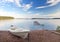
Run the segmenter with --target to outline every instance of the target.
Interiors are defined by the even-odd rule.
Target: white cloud
[[[17,5],[17,6],[21,7],[23,5],[20,4],[21,0],[15,0],[15,1]]]
[[[22,7],[24,11],[25,11],[29,10],[32,6],[32,2],[29,4],[23,4]]]
[[[46,4],[47,2],[47,4],[50,3],[52,3],[50,5],[46,6],[40,6],[35,9],[42,8],[44,8],[56,5],[57,4],[60,2],[60,0],[47,0]]]
[[[14,0],[4,0],[10,2],[14,2]]]
[[[21,4],[22,0],[7,0],[7,1],[15,3],[18,7],[22,7],[23,10],[26,11],[32,7],[32,2],[29,4],[22,4],[24,5]]]
[[[11,2],[15,4],[19,7],[21,8],[25,11],[29,10],[32,6],[32,2],[29,4],[21,4],[22,0],[3,0],[0,2]]]
[[[16,12],[9,12],[1,10],[0,11],[0,16],[11,16],[17,18],[25,18],[24,15],[15,13]]]
[[[42,15],[38,13],[36,14],[26,14],[24,15],[26,19],[27,18],[46,18],[50,17],[46,15]]]
[[[60,18],[60,12],[59,11],[52,14],[47,15],[49,16],[57,18]]]
[[[9,12],[1,10],[0,11],[0,16],[11,16],[17,18],[51,18],[55,17],[56,18],[60,18],[60,12],[56,12],[52,14],[44,15],[39,14],[41,13],[33,14],[18,14],[14,12]]]
[[[46,15],[42,15],[38,13],[36,14],[30,14],[26,15],[26,17],[31,18],[60,18],[60,12],[58,10],[57,12],[50,14]]]
[[[20,7],[23,6],[19,3],[23,0],[1,0],[0,2],[10,2],[14,3],[18,6]]]

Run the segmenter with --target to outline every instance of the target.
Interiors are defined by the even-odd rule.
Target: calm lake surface
[[[11,25],[13,25],[18,28],[24,28],[32,30],[43,30],[41,29],[50,30],[56,30],[57,26],[60,26],[60,19],[13,19],[11,20],[0,20],[0,30],[8,30],[9,29]],[[34,24],[34,21],[36,21],[41,25],[38,25]],[[43,24],[43,25],[42,26],[42,24]]]

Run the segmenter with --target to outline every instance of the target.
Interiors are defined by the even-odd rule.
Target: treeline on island
[[[6,16],[0,16],[0,20],[10,19],[14,19],[14,17]]]

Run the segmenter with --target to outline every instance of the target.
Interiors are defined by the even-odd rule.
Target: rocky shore
[[[21,37],[16,36],[12,34],[8,31],[0,31],[0,42],[60,42],[60,35],[54,33],[49,31],[43,30],[35,30],[30,32],[29,33],[29,34],[27,38],[26,39],[22,39]]]

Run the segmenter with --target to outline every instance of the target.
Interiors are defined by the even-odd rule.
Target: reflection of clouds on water
[[[37,22],[41,25],[37,25],[33,23],[33,24],[31,28],[34,30],[35,29],[40,30],[44,30],[42,29],[47,30],[55,30],[55,25],[50,22],[47,20],[40,20],[42,21],[38,20],[40,21],[37,20]]]
[[[50,22],[56,25],[60,25],[60,20],[58,19],[52,21],[51,19]]]
[[[54,20],[49,20],[49,22],[50,22],[54,25],[56,26],[54,26],[56,30],[57,26],[60,26],[60,20],[58,19],[52,19]]]
[[[11,25],[14,25],[18,28],[24,28],[26,29],[37,30],[35,29],[40,30],[44,29],[47,30],[55,30],[57,26],[55,25],[60,25],[60,23],[58,23],[60,20],[26,20],[17,19],[13,20],[10,20],[0,21],[0,30],[5,30],[9,29]],[[37,21],[39,25],[36,25],[34,21]]]

